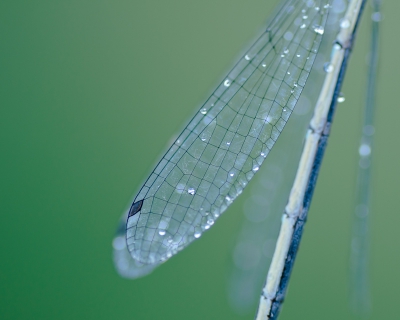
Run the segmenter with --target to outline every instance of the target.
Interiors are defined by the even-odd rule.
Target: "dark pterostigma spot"
[[[129,212],[128,217],[130,217],[134,215],[140,211],[142,207],[143,201],[144,200],[140,200],[140,201],[133,203],[131,207]]]

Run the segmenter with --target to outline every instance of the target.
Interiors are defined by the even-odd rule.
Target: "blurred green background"
[[[232,264],[231,251],[243,217],[241,210],[245,195],[238,200],[213,228],[192,245],[149,276],[133,281],[120,278],[114,270],[111,257],[111,241],[120,215],[168,143],[227,71],[242,50],[264,25],[277,1],[258,0],[148,1],[17,1],[0,2],[1,57],[0,86],[1,177],[0,272],[0,318],[6,319],[252,319],[255,311],[244,315],[235,314],[228,302],[227,276]],[[348,307],[348,261],[362,104],[364,99],[369,28],[364,18],[343,89],[347,101],[339,106],[286,301],[280,319],[355,319]],[[400,170],[397,131],[400,112],[397,94],[400,69],[398,61],[397,23],[400,1],[386,0],[384,4],[378,91],[378,101],[373,180],[373,219],[371,261],[371,279],[374,319],[393,319],[398,317],[397,305],[400,259],[397,248],[400,220],[398,201]]]

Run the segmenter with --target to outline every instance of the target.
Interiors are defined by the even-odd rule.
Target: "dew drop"
[[[202,233],[201,234],[201,229],[197,227],[196,226],[194,236],[195,238],[199,238],[200,237]]]
[[[308,19],[308,17],[309,16],[305,15],[302,17],[304,20]]]
[[[194,195],[196,191],[194,188],[189,188],[188,191],[189,194]]]
[[[257,172],[259,170],[259,166],[254,166],[252,170],[254,171],[252,172]]]
[[[316,25],[316,26],[313,27],[315,33],[316,32],[318,34],[323,35],[324,33],[324,28],[321,26]]]
[[[339,43],[335,43],[333,47],[335,51],[336,50],[341,50],[342,48],[342,47]]]
[[[382,16],[380,12],[374,12],[371,16],[372,21],[377,22],[381,21],[382,20]]]
[[[359,152],[360,156],[366,156],[370,155],[371,151],[371,150],[370,146],[366,144],[362,144],[359,149]]]
[[[114,239],[112,243],[113,243],[113,245],[114,249],[118,250],[122,250],[125,249],[126,245],[126,241],[124,236],[119,236]]]
[[[342,29],[346,29],[350,27],[350,21],[347,19],[343,19],[340,24],[340,26]]]
[[[301,55],[299,54],[297,54],[296,57],[301,57]]]
[[[306,24],[302,24],[300,27],[300,29],[302,29],[306,28]]]
[[[234,176],[234,173],[230,173],[229,176],[232,177]]]
[[[284,38],[285,40],[290,41],[293,39],[294,35],[292,32],[288,31],[286,33],[285,31]]]
[[[289,49],[285,49],[283,52],[286,54],[290,53],[289,52]]]
[[[266,63],[263,63],[262,66],[263,67],[265,68],[267,66]]]
[[[286,73],[289,75],[292,73],[288,72]]]
[[[162,229],[160,229],[158,233],[160,234],[158,235],[164,236],[166,234],[166,230]]]
[[[340,93],[337,99],[338,104],[339,103],[343,103],[345,100],[345,98],[343,94],[341,93]]]
[[[224,86],[227,87],[229,87],[231,85],[231,81],[227,79],[224,81]]]
[[[328,62],[329,63],[325,63],[324,66],[324,71],[328,73],[332,72],[334,69],[333,65]]]
[[[210,226],[214,224],[214,220],[211,218],[210,217],[207,221],[207,224]]]
[[[245,60],[249,61],[251,59],[249,55],[245,55]]]
[[[206,108],[202,108],[200,111],[200,113],[204,115],[207,114],[207,109]]]

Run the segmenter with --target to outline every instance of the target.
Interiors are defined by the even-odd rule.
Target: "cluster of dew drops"
[[[203,226],[204,230],[208,230],[214,223],[214,219],[212,216],[218,217],[218,214],[214,213],[213,215],[207,212],[203,208],[199,208],[203,215],[208,217],[206,222]],[[302,11],[302,18],[303,22],[300,26],[300,29],[304,29],[308,25],[304,22],[309,18],[306,14],[306,10],[304,8]],[[324,27],[317,25],[313,25],[312,30],[316,33],[320,35],[324,35]],[[350,21],[347,19],[342,19],[340,26],[343,30],[350,27]],[[324,64],[324,71],[328,73],[332,72],[335,68],[328,62]],[[196,227],[194,233],[194,238],[199,238],[202,233],[202,227]],[[337,103],[343,103],[345,100],[345,98],[341,92],[337,98]],[[227,79],[222,83],[226,87],[230,87],[232,83],[231,79]],[[285,48],[281,54],[281,58],[283,58],[290,53],[289,49]],[[195,188],[188,188],[187,192],[193,196],[196,192]],[[158,233],[162,236],[166,235],[166,231],[165,228],[160,228]],[[206,107],[199,110],[202,115],[206,115],[208,111]],[[295,82],[291,91],[292,95],[295,91],[295,89],[299,85]],[[248,53],[244,57],[245,60],[250,61],[252,58]],[[324,10],[321,10],[320,7],[315,7],[315,11],[320,11],[321,14],[324,14]],[[253,172],[257,172],[259,170],[259,166],[256,165],[253,169]],[[322,7],[327,10],[331,5],[327,4]],[[262,151],[261,156],[265,158],[268,155]],[[228,195],[226,198],[227,202],[233,201]],[[261,67],[266,68],[267,64],[263,62]],[[228,176],[233,177],[235,173],[231,172]],[[301,58],[300,54],[296,54],[296,57]],[[284,107],[283,112],[288,111]],[[179,144],[180,142],[179,140],[175,141]],[[289,70],[286,74],[290,75]],[[228,147],[230,144],[228,141],[227,143]],[[211,103],[211,107],[215,106]],[[334,49],[340,49],[339,47]],[[307,61],[309,58],[307,56]],[[179,191],[182,192],[183,190]]]
[[[315,33],[322,35],[324,34],[324,29],[322,26],[318,25],[314,25],[312,28]],[[229,87],[232,85],[232,81],[229,79],[225,79],[223,83],[224,87]],[[302,20],[306,20],[309,18],[306,14],[306,9],[302,9]],[[280,58],[284,58],[288,53],[289,55],[289,49],[285,48],[282,53]],[[326,72],[330,72],[333,71],[333,67],[326,64],[325,68],[324,68]],[[244,57],[245,60],[249,61],[253,58],[248,54],[247,53]],[[206,115],[207,113],[207,109],[203,107],[200,111],[201,114]],[[320,14],[324,14],[325,10],[321,10],[321,8],[317,6],[315,10],[320,12]],[[295,88],[299,85],[296,83],[294,83],[293,86],[294,87],[291,91],[292,95],[295,91]],[[306,23],[302,23],[300,26],[301,30],[307,27]],[[322,7],[326,9],[330,8],[330,4],[327,4]],[[267,67],[267,63],[263,62],[261,67],[265,68]],[[301,56],[300,54],[296,54],[296,57],[300,58]],[[343,20],[342,23],[345,27],[347,25],[346,24]],[[287,74],[290,75],[290,73],[288,70]],[[348,26],[347,27],[350,25],[347,21]],[[307,60],[309,60],[309,57],[307,57]],[[344,28],[343,25],[342,28]]]

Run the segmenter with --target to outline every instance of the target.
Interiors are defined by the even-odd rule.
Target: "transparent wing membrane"
[[[240,193],[258,170],[282,131],[304,88],[319,48],[327,17],[327,1],[291,0],[284,3],[265,31],[230,72],[192,119],[158,164],[138,193],[129,211],[126,231],[128,249],[137,266],[156,265],[164,261],[185,247],[213,225],[215,221]]]
[[[149,273],[154,269],[155,265],[143,264],[136,260],[132,259],[131,255],[127,249],[126,238],[126,222],[128,214],[128,211],[124,213],[124,214],[120,220],[117,231],[112,243],[113,249],[113,259],[115,267],[120,275],[126,278],[136,278],[141,277]]]

